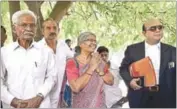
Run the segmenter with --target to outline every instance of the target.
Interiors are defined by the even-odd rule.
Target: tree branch
[[[60,22],[64,15],[66,15],[67,11],[71,5],[73,3],[70,1],[58,1],[55,5],[50,15],[49,16],[58,22]]]

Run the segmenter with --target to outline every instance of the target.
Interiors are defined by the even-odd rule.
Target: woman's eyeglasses
[[[88,41],[93,43],[97,43],[97,41],[93,39],[88,39],[84,41]]]
[[[158,25],[156,26],[152,26],[146,29],[147,30],[154,32],[158,29],[159,30],[161,31],[164,27],[162,25]]]

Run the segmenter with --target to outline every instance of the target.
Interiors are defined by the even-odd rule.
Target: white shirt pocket
[[[32,65],[33,65],[33,69],[32,76],[33,77],[37,79],[44,79],[46,74],[46,67],[44,63],[43,62],[35,61],[34,61]]]

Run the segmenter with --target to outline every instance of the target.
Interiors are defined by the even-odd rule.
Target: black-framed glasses
[[[158,29],[159,30],[161,30],[165,27],[161,25],[156,25],[158,26],[152,26],[148,28],[145,29],[153,32],[154,32]]]

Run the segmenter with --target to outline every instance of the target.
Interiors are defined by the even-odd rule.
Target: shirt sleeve
[[[67,57],[66,58],[68,59],[73,57],[74,56],[74,52],[71,50],[70,49],[66,43],[65,45]]]
[[[75,59],[70,59],[67,61],[66,68],[66,72],[68,81],[73,79],[77,79],[79,76],[79,70],[76,66],[76,64],[74,60]]]
[[[48,59],[47,57],[48,60],[46,73],[44,83],[43,85],[39,87],[39,89],[37,93],[39,93],[43,94],[44,97],[46,97],[52,89],[56,83],[57,81],[57,74],[55,66],[55,61],[54,54],[51,52],[53,51],[49,52],[48,53]]]
[[[7,77],[6,79],[7,73],[7,71],[6,71],[2,56],[2,54],[0,60],[0,65],[1,79],[1,100],[5,103],[9,105],[10,105],[12,101],[15,97],[10,93],[9,93],[6,83],[6,81]]]

